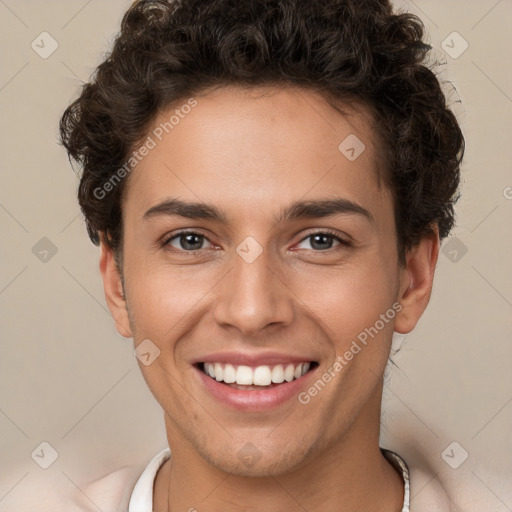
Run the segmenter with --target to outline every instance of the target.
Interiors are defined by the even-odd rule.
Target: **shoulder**
[[[416,456],[410,452],[404,458],[397,453],[383,448],[383,453],[390,461],[394,462],[395,467],[402,472],[405,484],[405,502],[404,511],[423,512],[460,512],[449,496],[447,490],[438,478],[438,472],[433,472],[425,458]]]
[[[459,512],[459,510],[450,498],[447,491],[435,474],[422,467],[415,465],[409,466],[410,486],[410,510],[416,512]]]
[[[103,512],[126,512],[134,486],[144,469],[144,466],[134,465],[120,468],[81,487],[74,492],[72,498],[76,511],[91,512],[100,510]]]

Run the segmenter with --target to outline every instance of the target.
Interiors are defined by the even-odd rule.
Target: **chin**
[[[273,446],[267,447],[267,453],[259,449],[249,441],[237,450],[233,450],[234,443],[227,447],[223,453],[216,454],[208,453],[203,457],[209,464],[226,473],[238,476],[245,477],[259,478],[264,477],[278,477],[294,471],[305,462],[312,450],[312,446],[309,450],[305,450],[303,446],[294,446],[288,443],[285,450],[279,447]]]

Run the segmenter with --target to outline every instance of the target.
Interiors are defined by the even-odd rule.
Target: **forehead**
[[[242,212],[251,203],[253,210],[244,212],[254,214],[254,206],[270,208],[278,202],[295,201],[299,198],[311,199],[342,194],[344,198],[358,202],[367,196],[367,202],[378,203],[384,194],[380,186],[376,135],[371,127],[371,116],[363,106],[342,106],[343,114],[333,108],[319,93],[293,87],[270,87],[246,88],[231,86],[208,91],[177,103],[158,114],[148,132],[152,148],[139,162],[129,177],[125,198],[143,208],[148,208],[166,197],[178,196],[224,203]]]

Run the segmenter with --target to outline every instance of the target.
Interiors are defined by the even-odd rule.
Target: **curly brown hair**
[[[425,63],[430,47],[423,42],[424,30],[422,22],[412,14],[394,12],[388,0],[141,0],[135,2],[124,15],[119,33],[109,55],[98,67],[89,83],[84,84],[80,95],[65,111],[60,121],[60,136],[70,158],[83,167],[78,196],[91,240],[98,245],[101,234],[117,255],[122,245],[121,199],[126,180],[110,188],[105,197],[96,193],[125,163],[133,149],[143,140],[151,123],[161,111],[211,87],[236,84],[241,86],[288,85],[308,88],[320,93],[330,104],[356,101],[369,107],[384,153],[385,181],[394,198],[397,237],[401,262],[406,249],[413,247],[427,233],[437,226],[441,239],[448,235],[454,225],[454,205],[457,200],[464,139],[456,118],[450,110],[436,75]]]

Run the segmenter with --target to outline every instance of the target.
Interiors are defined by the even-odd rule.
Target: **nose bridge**
[[[221,325],[230,325],[235,326],[246,335],[253,334],[270,324],[288,324],[292,321],[293,311],[290,295],[287,288],[278,276],[278,272],[271,260],[271,254],[253,241],[245,239],[237,248],[232,260],[233,267],[223,280],[215,305],[215,315],[217,322]]]

